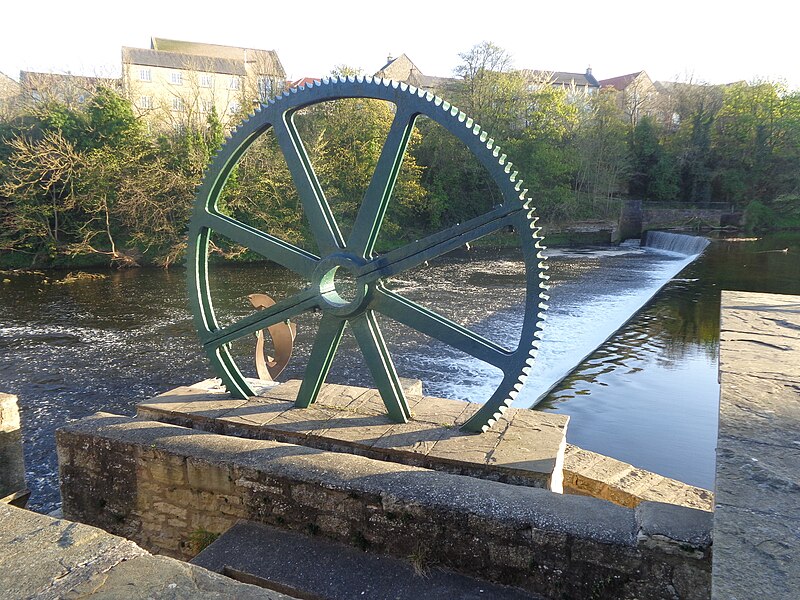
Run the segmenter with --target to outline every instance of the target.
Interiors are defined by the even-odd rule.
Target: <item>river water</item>
[[[551,299],[538,362],[515,406],[528,407],[588,353],[572,374],[543,397],[535,409],[570,414],[568,439],[572,443],[696,485],[713,488],[714,449],[717,424],[718,387],[716,382],[720,288],[800,294],[800,234],[749,241],[713,241],[701,258],[692,263],[683,255],[630,246],[549,250]],[[19,395],[32,508],[44,511],[56,508],[58,500],[54,429],[100,410],[132,416],[137,402],[176,386],[189,384],[210,376],[186,307],[184,271],[140,270],[100,273],[104,278],[55,285],[66,273],[1,275],[0,295],[0,390]],[[524,290],[516,251],[479,249],[460,256],[450,256],[390,283],[392,288],[505,345],[515,344]],[[480,363],[383,318],[382,324],[400,375],[423,379],[426,394],[480,400],[487,398],[498,375]],[[226,321],[249,313],[246,295],[260,291],[279,298],[300,288],[304,283],[266,264],[213,269],[212,274],[216,305]],[[371,384],[351,337],[347,333],[328,380]],[[319,315],[309,314],[298,320],[297,352],[283,378],[300,377]],[[254,346],[248,339],[233,349],[249,365]],[[611,338],[595,352],[591,351],[611,334]],[[626,325],[633,311],[645,305]]]

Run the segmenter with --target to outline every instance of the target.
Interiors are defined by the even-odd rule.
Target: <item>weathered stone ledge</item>
[[[325,384],[315,404],[305,409],[294,408],[294,404],[301,382],[292,380],[260,391],[258,396],[245,400],[232,399],[222,388],[210,389],[206,383],[175,389],[139,404],[136,411],[139,417],[226,435],[299,444],[319,449],[350,453],[377,459],[469,476],[562,491],[564,451],[566,447],[566,430],[569,417],[536,411],[509,409],[494,427],[481,435],[466,433],[459,429],[481,406],[472,403],[407,393],[413,421],[401,424],[391,422],[378,392],[374,389],[330,384]]]
[[[260,388],[258,396],[248,400],[233,399],[209,380],[192,386],[175,389],[137,405],[139,417],[227,435],[295,443],[315,448],[349,453],[458,474],[600,498],[630,508],[645,500],[669,503],[708,511],[712,510],[713,495],[710,491],[659,475],[606,456],[566,444],[566,416],[512,408],[493,429],[479,436],[459,433],[458,429],[480,406],[462,401],[422,396],[419,381],[407,390],[414,422],[401,425],[393,424],[386,418],[385,409],[376,391],[366,388],[328,384],[324,385],[317,403],[309,409],[292,409],[301,381],[292,380],[284,384]]]
[[[713,598],[720,600],[734,598],[796,598],[800,589],[800,436],[800,296],[723,291],[722,295],[720,347],[720,417],[717,449],[716,498],[714,525]]]
[[[235,438],[154,422],[100,414],[61,429],[57,434],[64,514],[126,536],[152,550],[186,558],[192,555],[185,540],[199,527],[219,534],[241,519],[323,536],[377,552],[406,558],[425,546],[442,566],[551,597],[578,598],[708,598],[710,572],[709,513],[669,505],[643,502],[635,511],[593,498],[555,494],[543,489],[512,485],[272,441]]]
[[[624,462],[568,444],[566,449],[564,461],[564,493],[582,494],[610,501],[629,508],[634,508],[644,501],[661,502],[706,511],[713,511],[713,492],[639,468]]]
[[[84,598],[132,600],[159,598],[182,600],[232,598],[274,600],[293,600],[288,596],[237,582],[200,567],[169,558],[152,556],[134,543],[91,526],[54,518],[10,506],[0,505],[0,589],[4,600],[28,599],[47,600],[66,600]]]

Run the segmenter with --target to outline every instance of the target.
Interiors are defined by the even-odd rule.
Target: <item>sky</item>
[[[511,53],[516,67],[582,73],[590,66],[596,78],[603,79],[645,70],[653,80],[688,81],[715,83],[761,79],[784,81],[791,89],[800,89],[800,71],[797,64],[796,22],[787,12],[785,1],[768,0],[740,5],[706,0],[672,0],[668,2],[574,0],[549,2],[519,1],[463,3],[430,0],[362,1],[330,0],[238,2],[185,2],[144,0],[123,4],[83,0],[9,0],[0,11],[4,25],[0,41],[0,71],[17,80],[20,70],[70,72],[75,74],[119,76],[121,46],[148,48],[151,37],[156,37],[276,50],[290,79],[328,74],[337,65],[356,67],[371,75],[382,67],[388,57],[406,53],[425,75],[449,76],[459,63],[459,55],[482,41],[491,41]]]

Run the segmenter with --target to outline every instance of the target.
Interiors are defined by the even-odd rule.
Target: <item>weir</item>
[[[630,320],[673,278],[700,256],[710,242],[703,237],[667,232],[648,232],[642,244],[623,245],[613,250],[594,250],[598,263],[590,266],[581,277],[559,282],[559,263],[551,260],[551,276],[556,283],[550,291],[550,300],[536,363],[514,405],[518,407],[532,407],[537,405],[565,378]],[[490,383],[496,375],[478,361],[467,359],[457,367],[464,372],[464,381],[469,382],[461,389],[436,389],[437,393],[450,397],[468,397],[476,394],[468,388],[476,378]],[[499,322],[491,324],[511,340],[518,333],[517,322],[502,315]],[[647,260],[652,252],[665,253],[664,260]],[[557,260],[570,251],[557,251],[550,254]],[[620,265],[610,264],[617,257],[624,257]],[[587,256],[582,250],[574,254]],[[565,267],[572,267],[568,260]]]
[[[704,249],[708,246],[709,242],[706,238],[699,236],[694,236],[661,231],[647,231],[644,237],[642,245],[646,247],[673,252],[687,256],[693,256],[701,254]]]

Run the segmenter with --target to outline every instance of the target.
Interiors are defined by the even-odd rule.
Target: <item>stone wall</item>
[[[722,226],[724,216],[730,214],[730,210],[694,208],[679,208],[675,209],[661,208],[654,208],[645,206],[642,210],[642,231],[654,229],[667,229],[672,228],[685,229],[708,228],[718,228]]]
[[[506,484],[278,442],[235,438],[160,423],[102,414],[62,428],[57,435],[64,516],[131,538],[149,550],[183,558],[192,556],[189,540],[200,531],[224,532],[239,518],[344,541],[366,550],[403,557],[424,554],[430,562],[494,581],[517,586],[554,598],[708,598],[710,591],[710,513],[653,502],[642,502],[634,511],[589,497],[559,495],[540,489]]]

